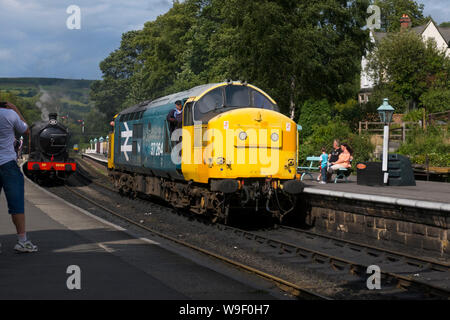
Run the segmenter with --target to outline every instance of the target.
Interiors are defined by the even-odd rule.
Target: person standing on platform
[[[0,102],[0,192],[4,189],[8,205],[8,211],[16,228],[18,238],[18,242],[14,248],[17,252],[34,252],[38,250],[37,246],[27,239],[25,224],[24,203],[24,178],[22,173],[16,162],[17,156],[14,146],[15,138],[15,132],[22,134],[28,131],[28,126],[20,112],[16,106],[8,102]]]
[[[321,181],[318,183],[322,184],[326,184],[327,182],[327,178],[328,160],[328,155],[326,152],[326,148],[324,147],[320,150],[322,151],[322,155],[320,156],[321,160],[321,173],[319,177],[321,177]]]

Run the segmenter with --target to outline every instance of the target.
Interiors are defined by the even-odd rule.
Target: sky
[[[172,0],[0,0],[0,77],[50,77],[74,79],[101,79],[99,63],[113,51],[119,47],[122,33],[131,30],[142,29],[145,22],[153,20],[158,16],[168,11],[172,5]],[[450,7],[447,0],[418,0],[425,5],[424,15],[431,15],[437,23],[450,21]],[[80,9],[80,29],[68,29],[67,20],[74,21],[71,17],[74,11],[66,12],[71,5],[77,5]]]

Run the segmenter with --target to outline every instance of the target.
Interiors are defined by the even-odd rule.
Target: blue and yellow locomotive
[[[252,208],[257,211],[267,211],[280,219],[294,208],[296,196],[303,191],[303,185],[296,176],[298,133],[296,123],[279,112],[276,102],[261,89],[246,83],[229,81],[222,83],[202,85],[189,90],[140,104],[123,111],[114,118],[114,131],[110,135],[110,146],[108,163],[109,173],[116,187],[121,193],[134,195],[141,193],[162,198],[178,208],[186,208],[198,214],[212,214],[215,220],[226,221],[231,208]],[[175,106],[175,101],[183,101],[182,128],[172,132],[166,117]]]

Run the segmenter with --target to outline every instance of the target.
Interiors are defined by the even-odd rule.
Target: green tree
[[[432,19],[429,17],[425,17],[423,13],[424,5],[412,0],[376,0],[372,3],[380,7],[381,11],[381,29],[385,31],[392,32],[396,32],[400,30],[400,19],[403,14],[407,14],[411,19],[412,25],[413,27],[425,24],[428,20]]]
[[[354,93],[348,88],[354,88],[355,76],[360,70],[360,61],[368,42],[368,33],[362,29],[366,22],[367,1],[346,1],[324,0],[311,2],[301,1],[261,1],[251,0],[247,1],[231,0],[222,2],[224,21],[222,30],[212,38],[212,42],[217,51],[216,72],[235,78],[244,78],[263,88],[268,88],[281,107],[282,111],[292,116],[297,105],[311,98],[318,99],[326,98],[330,100],[345,100]]]
[[[439,27],[446,27],[446,28],[450,27],[450,21],[446,21],[448,22],[444,22],[439,25]]]
[[[369,42],[368,31],[362,29],[366,22],[368,0],[321,0],[309,2],[265,0],[261,1],[219,0],[187,0],[183,2],[175,1],[173,7],[165,14],[158,17],[155,21],[147,22],[143,30],[124,34],[120,47],[100,64],[104,79],[92,84],[92,97],[98,109],[110,117],[116,112],[135,103],[187,89],[195,85],[220,81],[230,78],[236,80],[246,80],[266,90],[278,103],[284,113],[298,117],[300,109],[295,107],[310,99],[326,99],[330,101],[345,101],[356,94],[360,69],[360,59]]]
[[[378,81],[372,101],[382,101],[376,98],[382,93],[385,97],[389,97],[400,111],[405,111],[409,107],[420,107],[422,95],[432,88],[449,88],[449,83],[448,76],[450,73],[449,57],[446,57],[445,52],[438,49],[435,42],[431,39],[426,42],[422,40],[421,36],[411,31],[404,32],[392,33],[380,41],[377,45],[376,49],[369,56],[368,72],[371,72],[371,76]]]
[[[25,99],[18,96],[14,94],[6,92],[2,92],[0,89],[0,101],[7,101],[17,106],[19,110],[22,114],[24,118],[28,125],[30,125],[35,122],[41,120],[41,111],[36,107],[35,102],[36,104],[36,99]]]
[[[100,63],[100,68],[103,75],[103,80],[93,82],[91,86],[91,92],[90,97],[99,111],[105,115],[107,119],[112,119],[113,116],[123,109],[125,102],[129,96],[131,84],[130,78],[134,75],[137,62],[137,58],[140,53],[140,47],[135,43],[136,38],[140,31],[131,31],[123,34],[120,48],[111,53],[107,58]]]
[[[442,112],[450,110],[450,88],[445,89],[441,88],[432,88],[421,96],[420,99],[422,106],[430,113]]]

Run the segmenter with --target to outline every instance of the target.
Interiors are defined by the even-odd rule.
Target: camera
[[[0,108],[8,108],[7,102],[1,101],[0,102]]]

